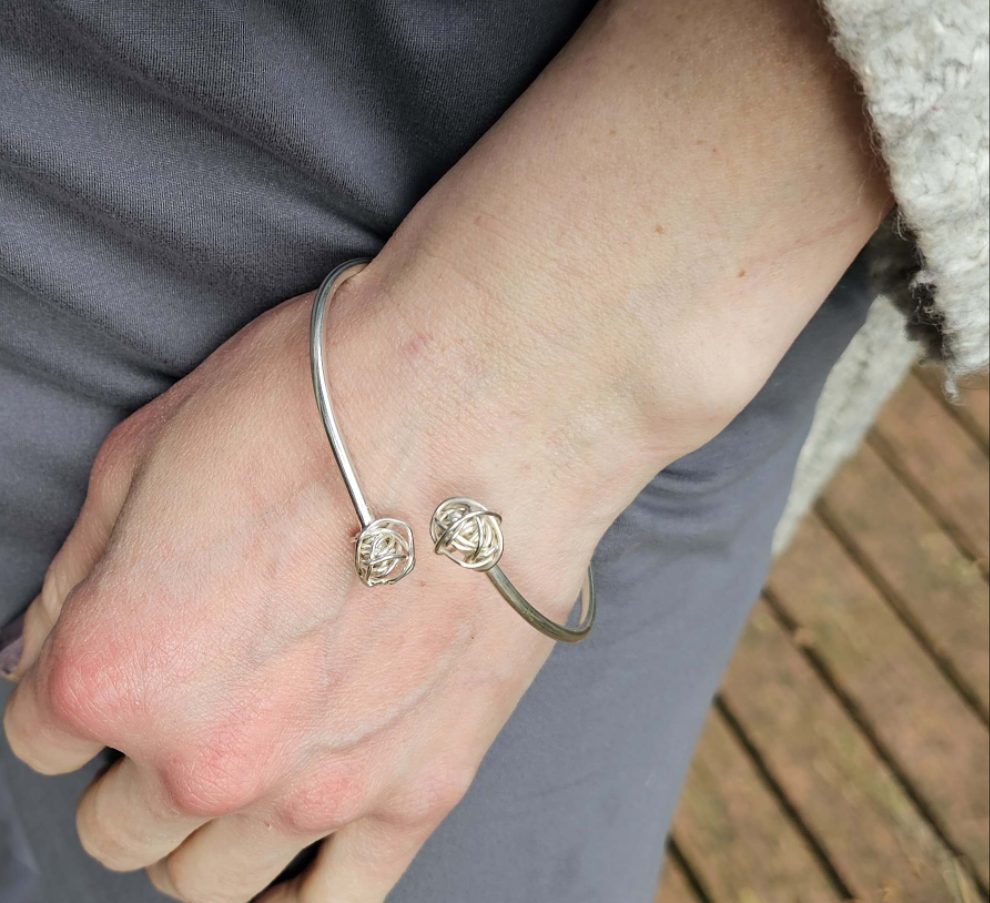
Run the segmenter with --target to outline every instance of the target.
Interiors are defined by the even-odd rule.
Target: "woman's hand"
[[[830,54],[823,28],[801,0],[727,0],[686,7],[678,19],[650,0],[605,2],[564,54],[483,141],[422,201],[373,265],[341,287],[331,313],[328,365],[341,426],[374,508],[411,523],[422,551],[415,572],[393,588],[367,590],[354,579],[351,541],[357,524],[323,435],[308,376],[308,297],[287,302],[249,326],[168,393],[124,422],[109,438],[95,465],[86,505],[27,617],[24,654],[4,723],[14,752],[43,773],[73,771],[109,745],[125,754],[80,803],[79,830],[86,848],[112,869],[148,868],[157,887],[191,903],[243,902],[265,887],[304,846],[332,834],[315,867],[299,880],[269,892],[265,902],[381,903],[426,838],[462,796],[486,751],[547,657],[551,645],[507,607],[487,581],[429,553],[428,526],[435,505],[453,495],[473,496],[504,515],[505,569],[524,593],[553,618],[566,618],[595,546],[610,523],[657,470],[712,438],[750,400],[883,216],[889,197],[867,149],[855,94]]]
[[[272,899],[382,900],[431,831],[465,792],[486,750],[544,661],[551,645],[507,608],[487,580],[426,553],[411,576],[394,587],[369,590],[354,581],[352,539],[357,525],[328,449],[308,381],[308,297],[288,302],[252,324],[174,389],[118,427],[100,453],[84,509],[27,618],[24,678],[9,706],[5,727],[16,754],[45,774],[75,770],[107,745],[126,755],[84,796],[78,826],[86,850],[114,870],[147,867],[159,889],[188,901],[244,901],[263,889],[304,846],[337,831],[307,886],[278,891]],[[343,428],[375,506],[409,520],[426,549],[432,508],[451,494],[472,494],[505,511],[506,566],[526,592],[560,618],[574,603],[590,555],[610,516],[592,497],[579,498],[572,474],[584,472],[585,440],[566,417],[551,427],[525,402],[528,368],[439,318],[417,324],[399,301],[379,289],[373,268],[344,286],[332,307],[329,363]],[[624,438],[619,418],[607,418],[617,440]],[[604,409],[602,396],[588,395],[591,407]]]
[[[566,304],[543,303],[538,321],[524,325],[513,305],[500,305],[445,267],[407,268],[399,277],[389,254],[341,287],[331,308],[328,367],[343,429],[375,507],[408,520],[421,542],[418,569],[394,587],[369,590],[354,580],[352,538],[358,528],[317,416],[308,369],[309,296],[285,303],[249,326],[176,387],[115,429],[98,457],[84,509],[27,617],[22,679],[7,709],[6,731],[15,753],[44,774],[76,770],[106,746],[126,756],[91,787],[79,806],[78,828],[86,850],[113,870],[147,867],[158,888],[186,901],[245,901],[266,887],[302,848],[334,832],[308,879],[272,893],[271,900],[381,901],[425,839],[465,792],[487,749],[545,660],[552,646],[505,605],[488,581],[429,553],[428,526],[434,506],[453,494],[473,495],[505,514],[506,570],[538,605],[560,620],[574,604],[591,554],[604,530],[666,455],[650,437],[655,413],[638,392],[645,379],[625,357],[617,369],[585,348],[594,368],[574,363],[573,313]],[[677,447],[699,441],[670,431],[665,441]]]

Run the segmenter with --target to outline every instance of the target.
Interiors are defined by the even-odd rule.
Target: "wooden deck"
[[[864,903],[976,903],[990,900],[990,596],[988,587],[990,418],[986,388],[969,390],[965,409],[943,400],[938,372],[916,371],[890,403],[861,451],[840,473],[772,573],[711,712],[680,806],[656,903],[822,903],[852,899]]]

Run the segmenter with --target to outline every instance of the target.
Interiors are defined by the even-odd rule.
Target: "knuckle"
[[[469,790],[477,771],[476,767],[447,765],[434,768],[418,778],[415,783],[399,796],[391,811],[391,820],[406,828],[413,829],[434,829],[459,805]]]
[[[88,655],[85,650],[72,648],[63,643],[53,648],[49,660],[46,683],[48,705],[55,718],[81,736],[96,740],[103,731],[115,706],[112,697],[118,693],[109,689],[113,682],[108,680],[102,657]]]
[[[371,807],[372,783],[362,770],[352,767],[335,766],[303,784],[292,792],[286,801],[278,810],[280,825],[289,833],[305,836],[320,835],[334,832],[357,820]]]
[[[258,771],[253,761],[256,757],[244,753],[235,746],[213,741],[196,745],[173,760],[164,770],[161,777],[168,799],[176,812],[185,817],[211,819],[235,813],[247,807],[260,796]]]
[[[155,714],[149,700],[148,670],[140,665],[139,643],[113,628],[102,630],[96,629],[95,618],[74,611],[69,617],[56,625],[42,656],[39,690],[40,698],[56,723],[82,738],[100,742],[129,752],[136,737],[147,732]],[[91,588],[86,584],[76,591],[87,595]],[[84,620],[91,622],[79,630]]]

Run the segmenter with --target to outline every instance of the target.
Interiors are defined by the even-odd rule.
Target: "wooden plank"
[[[683,869],[672,857],[668,856],[663,868],[654,903],[701,903],[700,899],[693,890]]]
[[[891,463],[918,492],[922,500],[986,572],[990,563],[990,463],[985,450],[929,391],[917,376],[911,375],[886,406],[875,425],[875,434],[881,440],[879,450],[889,449]]]
[[[687,860],[703,868],[702,883],[712,903],[736,903],[741,900],[761,901],[799,899],[805,903],[831,903],[842,898],[803,838],[764,782],[746,752],[717,711],[711,711],[683,793],[674,826],[674,835]]]
[[[945,678],[929,656],[819,519],[811,516],[799,529],[787,553],[774,569],[768,582],[775,601],[797,627],[797,640],[819,660],[869,726],[876,739],[955,848],[969,860],[985,890],[990,883],[990,733]]]
[[[926,638],[944,668],[958,679],[963,690],[987,719],[990,706],[990,597],[985,579],[974,563],[966,559],[942,530],[935,519],[886,467],[873,448],[865,446],[840,472],[828,488],[820,509],[830,527],[837,528],[843,541],[851,546],[861,564]]]
[[[951,903],[980,898],[975,885],[962,874],[954,858],[922,817],[849,716],[787,636],[763,602],[756,609],[724,683],[723,698],[774,779],[823,849],[853,896],[864,903]]]
[[[985,376],[973,377],[962,380],[960,387],[961,399],[959,403],[952,402],[944,397],[942,368],[926,366],[918,366],[915,370],[918,376],[934,395],[964,426],[985,449],[990,449],[990,393]]]

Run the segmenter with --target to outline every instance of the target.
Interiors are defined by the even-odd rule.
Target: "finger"
[[[53,560],[46,574],[42,590],[25,612],[23,619],[20,653],[16,661],[11,661],[1,674],[8,680],[16,683],[38,660],[45,641],[51,632],[60,614],[65,601],[72,589],[88,576],[101,556],[107,536],[94,534],[81,516],[63,547]]]
[[[429,834],[409,830],[375,817],[367,817],[343,828],[324,843],[314,864],[299,878],[276,887],[259,899],[258,903],[382,903],[403,875]]]
[[[155,863],[176,849],[208,819],[183,816],[170,803],[158,777],[129,758],[122,758],[86,790],[77,809],[77,828],[83,849],[107,868],[116,871],[133,871]]]
[[[32,669],[9,697],[4,714],[4,730],[11,749],[15,756],[41,774],[50,775],[66,774],[77,770],[93,759],[105,745],[84,734],[60,716],[48,700],[43,702],[40,697],[46,694],[36,677],[36,669]]]
[[[116,447],[116,443],[108,440],[94,464],[85,502],[71,531],[47,570],[41,592],[25,612],[20,655],[6,657],[0,675],[11,681],[18,681],[37,661],[45,641],[58,619],[66,599],[73,589],[87,577],[102,556],[130,486],[132,470],[124,461],[105,450]]]
[[[104,746],[72,727],[50,705],[47,682],[39,680],[35,665],[70,593],[87,578],[103,554],[130,486],[132,469],[123,455],[113,452],[120,441],[107,440],[94,462],[85,503],[68,537],[48,568],[41,592],[25,614],[20,656],[16,663],[6,656],[3,677],[21,684],[9,698],[4,714],[4,730],[14,755],[42,774],[61,774],[77,770],[99,753]]]
[[[255,816],[247,813],[238,813],[211,822],[200,829],[168,857],[147,868],[153,885],[161,892],[181,901],[210,901],[214,903],[246,903],[268,887],[285,869],[302,850],[319,840],[321,835],[308,836],[284,834]]]

